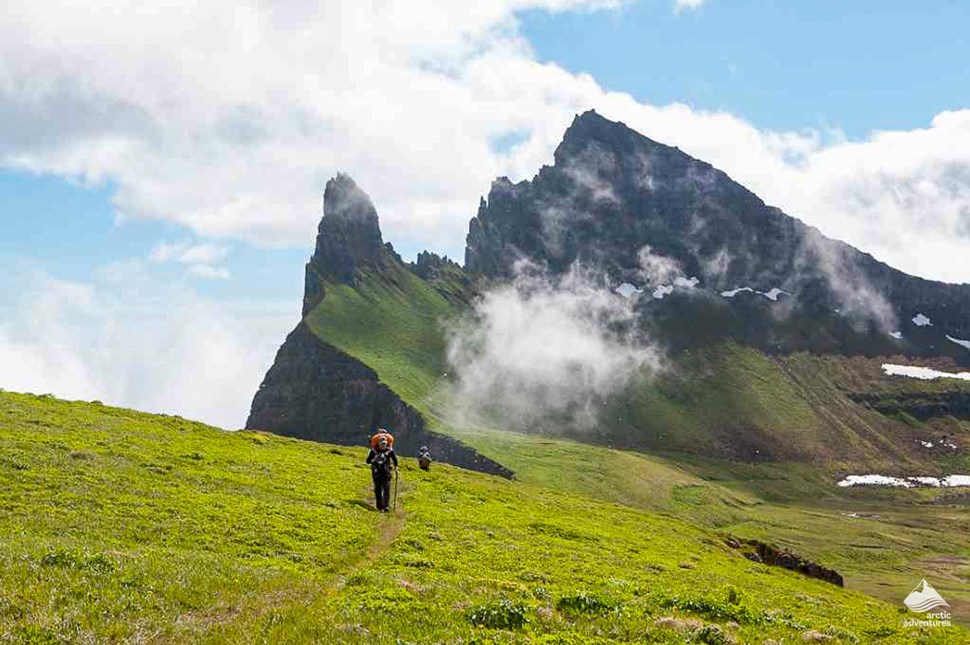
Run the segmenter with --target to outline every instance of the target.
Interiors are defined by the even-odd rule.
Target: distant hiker
[[[393,448],[393,436],[382,429],[371,438],[371,449],[365,462],[371,465],[376,507],[379,512],[388,512],[390,503],[390,487],[392,476],[398,465],[398,460]]]
[[[419,448],[418,461],[419,466],[422,470],[429,471],[432,460],[431,455],[429,450],[426,446],[422,446]]]

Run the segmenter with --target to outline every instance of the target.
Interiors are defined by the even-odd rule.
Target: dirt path
[[[334,582],[329,585],[328,596],[334,596],[340,593],[346,585],[346,581],[355,573],[375,564],[401,532],[406,524],[406,513],[398,499],[397,510],[379,516],[376,527],[377,531],[376,540],[358,557],[348,562],[336,573]],[[362,495],[365,499],[373,497],[373,489],[369,486],[362,488]],[[377,513],[376,508],[373,512]]]

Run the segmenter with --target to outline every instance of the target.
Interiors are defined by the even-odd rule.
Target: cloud
[[[452,398],[452,413],[462,422],[496,421],[508,427],[534,431],[560,422],[578,430],[595,425],[598,409],[607,398],[618,391],[645,368],[660,368],[659,352],[632,332],[635,318],[633,302],[610,291],[602,281],[575,268],[556,283],[529,264],[519,264],[515,282],[488,291],[475,306],[473,315],[450,330],[447,356],[457,379]]]
[[[863,331],[869,320],[874,321],[882,332],[888,333],[897,328],[897,319],[892,306],[884,295],[872,284],[862,268],[858,264],[858,256],[850,251],[848,246],[822,237],[817,231],[809,229],[800,247],[796,252],[796,268],[802,269],[806,267],[819,270],[839,302],[841,315],[849,319],[858,331]]]
[[[675,278],[684,276],[680,263],[673,258],[654,253],[648,244],[638,251],[639,276],[647,285],[656,286],[671,283]]]
[[[215,267],[204,264],[196,264],[189,267],[189,273],[194,276],[205,279],[214,279],[225,280],[231,277],[230,271],[224,267]]]
[[[63,280],[32,269],[7,276],[0,285],[5,293],[18,293],[16,299],[4,301],[0,325],[0,386],[7,390],[54,394],[69,399],[95,400],[148,411],[178,414],[233,429],[244,425],[250,401],[279,344],[299,313],[289,304],[235,302],[231,305],[202,298],[186,285],[157,279],[142,262],[128,262],[103,268],[93,282],[83,283]],[[6,288],[17,283],[17,292]]]
[[[154,247],[150,253],[149,260],[156,263],[176,262],[184,264],[212,264],[222,261],[228,256],[229,250],[228,246],[209,243],[198,244],[184,243],[169,243],[163,240]]]
[[[341,169],[350,172],[375,200],[387,238],[399,244],[421,244],[460,257],[468,220],[494,175],[529,178],[549,157],[574,114],[591,108],[719,166],[776,206],[913,274],[958,281],[970,279],[967,267],[958,262],[970,237],[970,111],[941,112],[927,128],[904,132],[877,132],[864,141],[848,142],[838,132],[761,130],[728,113],[697,110],[681,104],[656,106],[639,103],[626,93],[606,91],[591,77],[538,61],[517,29],[516,12],[537,8],[552,11],[605,9],[621,3],[590,0],[490,0],[474,3],[403,2],[344,2],[120,4],[110,0],[67,6],[9,0],[0,23],[0,165],[115,185],[114,203],[122,218],[148,218],[178,222],[205,239],[244,239],[257,244],[305,245],[314,236],[324,181]],[[493,145],[514,134],[515,146]]]
[[[674,12],[678,14],[686,10],[697,10],[704,4],[705,0],[675,0],[674,5]]]
[[[227,268],[213,265],[226,259],[229,253],[229,246],[210,243],[192,244],[187,242],[179,243],[170,243],[164,240],[154,247],[148,257],[149,261],[156,264],[163,264],[171,262],[188,265],[188,274],[202,279],[228,279],[231,275]]]

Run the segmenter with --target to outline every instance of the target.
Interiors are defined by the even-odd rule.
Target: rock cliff
[[[246,427],[309,440],[363,446],[376,428],[385,427],[394,433],[399,454],[413,457],[421,445],[429,446],[436,460],[507,477],[513,476],[511,471],[455,440],[428,430],[420,413],[405,403],[379,379],[378,374],[365,364],[321,340],[301,321],[285,340],[254,398]],[[326,298],[326,284],[342,283],[355,286],[360,271],[377,270],[390,263],[403,264],[391,246],[383,243],[377,212],[368,196],[346,174],[340,174],[327,184],[324,196],[324,215],[320,223],[314,252],[307,265],[303,313],[304,317]],[[420,256],[415,272],[435,281],[444,273],[462,270],[449,260],[425,253]]]
[[[554,165],[543,167],[532,180],[513,183],[506,178],[496,179],[468,228],[465,269],[497,280],[511,277],[516,261],[525,259],[558,274],[578,263],[603,270],[614,284],[657,287],[663,279],[698,277],[701,293],[717,296],[704,309],[715,310],[752,298],[763,313],[755,319],[726,311],[714,312],[751,336],[750,328],[763,328],[751,338],[731,337],[766,349],[836,351],[843,353],[949,355],[964,364],[970,363],[970,351],[945,337],[970,340],[970,285],[951,285],[908,276],[770,206],[721,171],[674,148],[656,142],[623,125],[590,111],[576,117],[556,151]],[[783,319],[802,331],[786,331],[774,323]],[[719,296],[746,287],[735,299]],[[921,313],[931,325],[913,322]],[[656,276],[656,266],[666,268],[666,276]],[[761,297],[777,289],[774,301]]]

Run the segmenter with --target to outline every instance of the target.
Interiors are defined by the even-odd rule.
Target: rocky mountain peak
[[[469,225],[464,265],[468,271],[494,279],[508,279],[523,258],[555,275],[577,264],[606,274],[613,285],[628,282],[649,292],[678,278],[697,281],[717,314],[737,315],[741,330],[757,328],[751,315],[738,313],[745,305],[731,306],[738,291],[787,294],[785,302],[772,310],[765,304],[762,344],[774,351],[801,349],[867,353],[900,351],[958,355],[958,360],[970,362],[962,343],[970,341],[970,285],[946,285],[908,276],[770,206],[719,169],[674,147],[658,143],[623,124],[589,111],[575,117],[555,152],[555,165],[543,167],[533,179],[514,183],[503,177],[496,179]],[[919,313],[932,320],[934,336],[913,320]],[[827,330],[799,338],[798,325]],[[664,267],[664,276],[656,275],[655,267]],[[663,309],[642,304],[643,310]]]
[[[624,123],[611,121],[598,114],[595,110],[590,110],[576,116],[565,132],[562,141],[554,153],[555,164],[559,166],[579,157],[591,146],[595,146],[601,150],[621,154],[638,146],[663,146],[627,127]]]
[[[323,216],[319,225],[314,254],[307,265],[304,301],[304,315],[323,299],[323,279],[329,279],[350,284],[355,284],[357,271],[362,266],[378,262],[385,251],[377,212],[369,197],[348,174],[341,173],[327,182],[324,194]]]
[[[349,175],[341,173],[327,183],[324,195],[323,217],[319,225],[316,251],[315,255],[323,262],[333,259],[344,259],[333,257],[333,251],[341,246],[353,259],[364,260],[378,258],[383,243],[377,212],[368,195],[360,189]],[[338,270],[347,267],[337,266]]]

